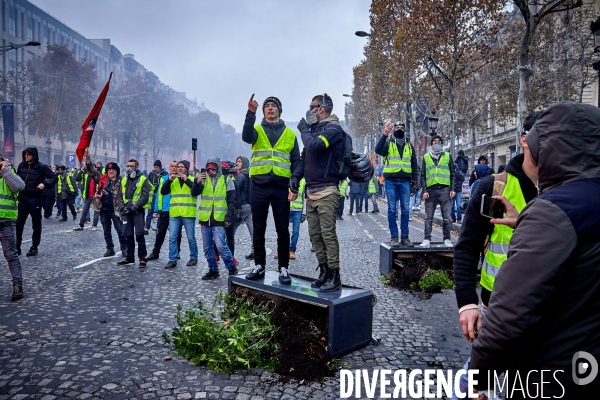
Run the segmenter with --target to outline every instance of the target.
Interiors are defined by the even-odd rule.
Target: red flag
[[[109,79],[88,116],[82,126],[82,134],[80,138],[80,141],[77,147],[76,152],[79,161],[81,164],[85,149],[89,147],[91,142],[96,123],[103,105],[106,98],[109,87],[110,81],[112,77],[112,71],[109,77]]]

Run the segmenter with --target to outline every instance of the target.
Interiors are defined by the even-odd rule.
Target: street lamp
[[[107,160],[108,156],[108,155],[106,151],[104,153],[105,166],[108,162]]]
[[[344,97],[353,97],[351,95],[347,94],[343,94]]]
[[[429,126],[431,129],[431,136],[435,135],[437,133],[435,132],[437,127],[439,118],[435,117],[435,112],[432,112],[432,116],[428,117],[429,125]]]
[[[40,42],[34,41],[29,41],[29,42],[21,44],[15,44],[11,43],[7,45],[4,45],[0,46],[0,55],[3,54],[8,51],[15,49],[31,46],[40,46],[41,44]]]
[[[361,37],[369,37],[372,35],[364,31],[356,31],[355,34],[356,36]]]
[[[144,154],[144,164],[145,168],[143,169],[148,170],[147,166],[148,154],[146,151]]]
[[[49,137],[48,137],[46,141],[45,140],[47,155],[49,165],[50,164],[52,163],[51,160],[51,153],[52,147],[51,149],[52,142]]]

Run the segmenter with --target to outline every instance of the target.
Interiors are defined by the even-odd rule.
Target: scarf
[[[443,152],[443,148],[441,144],[433,144],[435,145],[431,145],[428,150],[431,157],[435,159],[438,159],[439,157]]]

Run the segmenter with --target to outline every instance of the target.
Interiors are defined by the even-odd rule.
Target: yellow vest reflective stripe
[[[169,217],[173,217],[196,218],[196,197],[191,197],[191,188],[186,184],[181,185],[179,179],[175,179],[171,184]]]
[[[488,290],[492,291],[494,286],[495,278],[503,262],[507,259],[508,247],[514,230],[506,225],[494,225],[494,229],[489,242],[488,250],[486,253],[481,272],[481,285]],[[518,179],[509,173],[507,173],[506,185],[503,194],[506,199],[511,202],[520,213],[526,204]]]
[[[306,179],[302,178],[299,184],[298,195],[297,199],[291,202],[291,209],[293,209],[302,210],[303,206],[303,194],[305,186],[305,180]]]
[[[0,218],[5,219],[16,220],[18,213],[18,204],[17,199],[14,193],[8,186],[4,178],[0,178]]]
[[[450,158],[448,153],[445,152],[439,157],[437,167],[435,164],[430,154],[426,153],[424,157],[426,172],[425,170],[426,183],[427,188],[436,184],[440,184],[449,186],[451,185],[450,176],[450,165],[449,167]]]
[[[73,185],[71,180],[71,176],[67,175],[66,178],[67,184],[71,192],[76,192]],[[62,176],[58,176],[58,184],[57,182],[58,188],[57,190],[60,195],[62,192]]]
[[[126,204],[131,200],[133,204],[140,200],[143,183],[148,179],[143,175],[141,175],[138,180],[135,191],[134,192],[133,199],[128,199],[124,196],[126,196],[126,186],[128,178],[127,176],[121,180],[122,190],[122,196],[124,204]],[[150,204],[146,203],[143,208],[146,209],[150,208]]]
[[[272,171],[276,176],[291,178],[291,167],[290,154],[294,146],[296,135],[290,128],[286,127],[274,147],[272,147],[266,134],[261,124],[255,126],[258,136],[257,140],[252,147],[252,154],[249,172],[249,176],[268,174]]]
[[[167,175],[166,179],[162,179],[165,177],[161,177],[159,181],[157,193],[158,193],[157,207],[157,211],[162,211],[162,208],[164,196],[161,194],[161,190],[164,183],[168,177]]]
[[[401,157],[399,151],[399,150],[395,142],[391,141],[389,144],[388,155],[384,159],[384,164],[383,173],[396,173],[402,171],[408,173],[412,173],[411,159],[412,157],[412,147],[407,142],[404,146],[403,153]]]
[[[374,181],[375,178],[374,177],[369,181],[368,192],[370,194],[375,194],[376,192],[376,187]]]
[[[222,222],[224,221],[228,211],[227,204],[227,192],[225,180],[221,175],[217,181],[216,188],[213,190],[212,178],[208,178],[205,183],[201,196],[201,200],[198,215],[198,219],[203,222],[208,222],[212,213],[215,221]]]

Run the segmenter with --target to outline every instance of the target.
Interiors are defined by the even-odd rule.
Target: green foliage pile
[[[419,289],[425,290],[433,286],[438,286],[442,289],[450,289],[454,288],[454,284],[449,277],[447,272],[442,270],[436,270],[428,269],[423,275],[418,283]]]
[[[176,325],[170,337],[166,332],[162,334],[165,343],[172,343],[175,351],[190,360],[196,365],[205,364],[210,369],[219,372],[233,373],[238,370],[256,367],[274,371],[278,364],[276,356],[277,348],[275,341],[276,327],[272,324],[269,311],[265,308],[254,305],[246,299],[219,294],[210,307],[206,307],[200,300],[194,308],[183,311],[181,306],[177,306]]]

